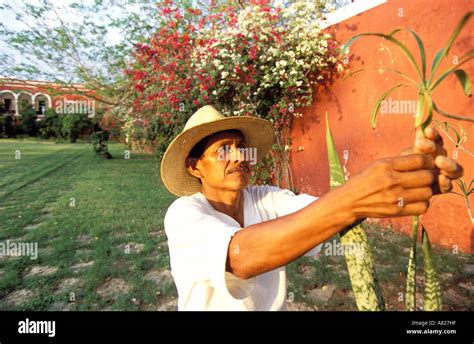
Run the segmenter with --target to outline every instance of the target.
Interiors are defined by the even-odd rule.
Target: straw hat
[[[169,191],[178,196],[183,196],[190,195],[201,191],[201,185],[198,179],[190,174],[185,165],[185,161],[193,147],[201,140],[206,137],[219,131],[236,129],[241,131],[249,147],[255,147],[257,150],[257,162],[270,150],[275,138],[275,133],[272,124],[268,121],[259,118],[247,116],[240,116],[226,117],[212,106],[208,105],[201,108],[189,118],[183,130],[169,145],[161,161],[161,177],[164,184]]]

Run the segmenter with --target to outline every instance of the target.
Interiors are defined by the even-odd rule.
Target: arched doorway
[[[9,90],[4,90],[0,91],[0,115],[14,115],[15,113],[16,99],[14,92]]]
[[[17,96],[17,101],[16,106],[17,106],[16,110],[16,114],[18,115],[22,113],[22,111],[23,111],[30,106],[34,106],[33,99],[33,97],[31,93],[24,91],[20,91]]]
[[[45,112],[50,108],[51,108],[51,99],[49,95],[42,93],[38,93],[33,96],[34,103],[34,107],[38,116],[44,116]]]

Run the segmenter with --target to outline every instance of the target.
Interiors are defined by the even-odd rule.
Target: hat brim
[[[185,165],[185,162],[192,148],[202,139],[217,132],[227,130],[236,129],[241,131],[249,147],[256,147],[257,157],[257,161],[261,160],[271,148],[275,139],[275,132],[273,126],[269,121],[255,117],[234,116],[220,119],[210,122],[201,124],[184,131],[175,138],[168,147],[161,161],[161,178],[166,188],[172,193],[177,196],[187,196],[201,191],[201,185],[198,179],[190,174]]]

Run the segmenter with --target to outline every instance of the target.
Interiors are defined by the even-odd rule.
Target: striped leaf
[[[425,287],[424,291],[424,295],[423,310],[428,311],[442,311],[442,305],[441,290],[439,281],[436,269],[432,258],[430,241],[429,240],[428,234],[422,224],[422,244],[423,254]]]
[[[409,311],[415,311],[416,307],[416,252],[418,229],[419,217],[415,215],[412,219],[412,244],[410,253],[407,270],[407,282],[405,299],[406,305],[406,309]]]
[[[367,237],[362,225],[359,224],[345,231],[340,237],[341,242],[344,247],[362,247],[360,254],[354,254],[354,250],[344,250],[347,266],[356,303],[359,310],[368,311],[380,311],[385,309],[383,298],[379,287],[372,255]],[[345,182],[343,170],[333,140],[328,121],[327,112],[326,114],[326,134],[327,148],[330,171],[330,188],[333,189],[341,185]]]

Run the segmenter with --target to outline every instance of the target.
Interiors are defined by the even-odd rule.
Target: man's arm
[[[438,173],[432,156],[417,154],[376,161],[339,188],[331,191],[317,201],[299,211],[280,218],[246,227],[235,234],[229,245],[227,261],[227,270],[240,278],[247,279],[288,264],[350,225],[366,217],[382,218],[396,216],[419,215],[425,213],[429,206],[429,199],[433,195]]]

